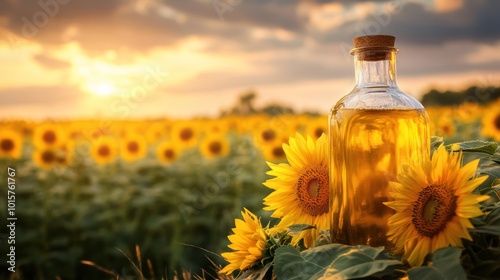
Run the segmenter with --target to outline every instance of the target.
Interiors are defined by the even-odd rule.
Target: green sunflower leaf
[[[493,234],[494,235],[500,236],[500,205],[498,205],[492,209],[484,219],[480,219],[479,222],[477,219],[473,219],[473,220],[475,227],[474,229],[471,229],[471,231],[481,233]]]
[[[443,142],[443,137],[436,136],[432,136],[431,139],[431,153],[441,145],[444,141]]]
[[[379,277],[393,274],[397,268],[401,267],[401,262],[392,258],[384,251],[383,247],[376,248],[362,245],[354,246],[350,246],[338,244],[329,244],[316,247],[300,252],[293,247],[287,246],[279,248],[276,255],[274,272],[279,279],[330,279],[335,276],[341,279],[349,279],[366,277],[370,276]]]
[[[500,178],[495,178],[492,183],[491,186],[494,188],[500,188]]]
[[[467,276],[460,262],[460,257],[463,250],[457,247],[447,247],[439,249],[433,253],[432,258],[432,265],[413,268],[407,271],[409,279],[447,279],[466,280]]]
[[[269,279],[265,277],[268,274],[269,270],[272,266],[272,262],[268,263],[264,266],[260,268],[256,269],[248,269],[239,275],[238,276],[235,280],[258,280]]]
[[[350,246],[338,244],[330,244],[322,246],[314,247],[310,249],[300,252],[295,247],[289,246],[285,246],[281,247],[276,250],[274,272],[278,279],[317,279],[323,274],[326,268],[335,258],[349,250]]]
[[[446,146],[447,150],[453,148],[453,150],[461,150],[465,152],[473,152],[486,153],[492,155],[494,155],[499,145],[495,142],[482,141],[478,140],[473,140],[475,141],[470,141],[462,142],[451,144]]]
[[[306,230],[315,228],[315,226],[306,224],[296,224],[288,227],[288,228],[292,234],[297,235],[301,233],[299,232]]]
[[[500,261],[495,261],[491,260],[489,261],[485,261],[481,263],[469,271],[470,274],[480,279],[494,279],[493,277],[500,275]]]
[[[495,153],[495,154],[491,156],[491,160],[497,163],[500,163],[500,153],[498,152]]]
[[[380,277],[393,274],[396,268],[398,268],[402,266],[401,262],[397,260],[386,259],[378,260],[370,257],[362,251],[352,251],[347,254],[336,259],[332,263],[326,270],[322,278],[323,279],[355,279],[367,277]]]

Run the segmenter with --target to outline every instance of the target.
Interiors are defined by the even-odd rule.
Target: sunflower
[[[463,122],[467,123],[471,123],[478,119],[480,115],[481,111],[481,108],[477,103],[473,102],[464,102],[457,108],[455,113],[458,119]]]
[[[388,232],[389,240],[395,244],[396,253],[403,253],[403,259],[408,261],[411,266],[418,266],[422,264],[426,255],[435,251],[440,248],[450,246],[463,246],[461,238],[473,240],[467,229],[474,228],[469,219],[483,214],[477,204],[488,199],[490,197],[472,194],[475,189],[486,180],[488,176],[473,178],[479,161],[475,160],[461,167],[461,153],[448,153],[442,144],[434,153],[432,157],[425,158],[421,164],[407,167],[404,172],[398,175],[398,182],[391,182],[391,196],[396,200],[383,203],[397,212],[388,219]]]
[[[118,152],[117,147],[116,140],[112,138],[108,137],[101,137],[92,145],[91,150],[91,154],[94,160],[99,164],[107,164],[113,162],[116,157]]]
[[[44,123],[46,124],[42,124],[35,128],[33,137],[33,141],[34,145],[38,148],[53,148],[61,146],[65,143],[65,134],[63,130],[57,125],[49,123]]]
[[[149,125],[145,132],[146,138],[149,144],[150,143],[155,144],[167,134],[167,128],[165,124],[161,122],[156,122]]]
[[[288,229],[279,226],[275,226],[269,229],[269,226],[263,227],[258,217],[245,208],[241,213],[244,220],[235,219],[235,228],[232,229],[233,233],[227,237],[231,243],[228,247],[234,251],[221,254],[224,259],[230,263],[220,270],[219,273],[229,275],[236,270],[245,270],[258,265],[263,266],[270,262],[272,262],[277,248],[290,244],[291,240]]]
[[[229,142],[223,135],[219,134],[213,134],[215,135],[210,135],[204,138],[201,142],[200,147],[200,151],[202,155],[206,158],[213,158],[222,156],[226,156],[229,152],[230,147]]]
[[[47,169],[57,164],[58,164],[58,160],[59,156],[57,150],[49,148],[43,148],[41,149],[37,149],[33,154],[33,160],[38,167],[45,169]]]
[[[319,138],[324,133],[328,133],[328,119],[326,118],[318,118],[307,124],[306,130],[306,134],[310,136],[315,140]]]
[[[191,147],[195,146],[198,140],[198,135],[199,133],[195,123],[187,121],[181,121],[183,122],[178,122],[172,127],[170,139],[175,142],[179,144],[183,148]]]
[[[0,157],[4,157],[13,158],[17,159],[21,157],[22,153],[23,138],[21,134],[14,130],[9,129],[5,129],[0,131]]]
[[[444,117],[440,119],[437,124],[437,131],[438,135],[445,136],[445,137],[454,135],[455,133],[455,126],[452,120],[448,117]]]
[[[270,127],[265,126],[258,129],[255,134],[256,143],[259,145],[264,145],[268,144],[273,143],[279,138],[279,132],[274,129]]]
[[[165,141],[158,145],[156,152],[157,158],[163,163],[168,164],[174,161],[179,157],[181,153],[181,149],[179,149],[179,147],[173,143],[168,141]]]
[[[482,131],[482,135],[491,137],[496,141],[500,141],[500,98],[499,101],[498,101],[493,104],[497,106],[490,106],[488,112],[484,117],[482,123],[483,126]]]
[[[304,231],[299,235],[299,239],[304,239],[304,245],[308,248],[312,246],[320,231],[329,229],[329,194],[328,143],[326,135],[323,135],[315,141],[309,135],[306,140],[301,134],[297,133],[295,138],[290,137],[289,144],[282,145],[289,164],[284,163],[278,164],[268,163],[271,169],[267,174],[276,177],[266,181],[264,185],[274,190],[273,192],[264,199],[264,210],[269,211],[274,211],[271,216],[277,218],[281,218],[280,226],[285,227],[295,224],[307,224],[315,226],[315,229]]]
[[[145,139],[139,135],[135,134],[133,135],[129,135],[124,138],[120,143],[120,154],[123,159],[128,162],[131,162],[142,158],[146,156],[147,150],[147,144]]]
[[[244,220],[239,219],[235,219],[235,226],[232,230],[234,234],[227,236],[231,243],[228,247],[236,252],[229,252],[221,254],[224,259],[230,263],[218,273],[230,275],[234,271],[238,269],[242,271],[251,267],[257,262],[263,258],[263,251],[265,251],[267,247],[266,242],[267,238],[266,233],[259,219],[255,215],[245,208],[241,213]]]
[[[284,150],[283,147],[283,143],[280,141],[275,141],[273,142],[263,146],[259,146],[260,149],[266,160],[275,161],[282,161],[287,158]]]
[[[227,133],[229,128],[228,123],[226,119],[216,119],[218,120],[214,120],[206,121],[208,122],[204,125],[204,129],[205,133],[210,134],[223,134]]]

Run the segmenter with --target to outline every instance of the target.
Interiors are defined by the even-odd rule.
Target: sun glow
[[[100,81],[102,82],[88,83],[86,87],[86,88],[89,93],[101,96],[109,96],[114,94],[117,93],[117,89],[114,85],[110,83],[105,81]]]

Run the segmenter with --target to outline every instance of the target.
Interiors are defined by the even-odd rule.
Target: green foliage
[[[294,114],[295,112],[293,108],[289,106],[277,103],[268,104],[260,108],[256,108],[254,105],[254,102],[258,96],[257,92],[253,90],[249,90],[240,94],[239,101],[232,108],[221,112],[221,116],[232,115],[240,115],[265,114],[269,116],[276,116],[286,114]],[[316,115],[320,113],[314,112],[308,112],[312,115]]]
[[[439,249],[432,254],[431,259],[432,265],[413,268],[408,270],[407,273],[410,279],[449,279],[464,280],[468,278],[460,262],[460,258],[462,250],[456,247],[448,247]]]
[[[289,226],[288,229],[290,230],[291,234],[296,235],[300,234],[302,231],[315,228],[316,227],[306,224],[294,224],[296,225]]]
[[[231,135],[231,154],[223,158],[208,160],[203,158],[196,148],[185,151],[181,158],[168,166],[161,165],[155,158],[152,150],[147,159],[128,164],[119,162],[106,166],[97,166],[86,154],[76,158],[72,166],[42,170],[34,166],[28,156],[19,160],[0,161],[0,178],[4,178],[8,166],[17,169],[16,206],[16,215],[18,219],[16,226],[16,262],[25,279],[53,279],[57,276],[67,279],[102,279],[106,276],[94,267],[81,264],[81,260],[87,260],[123,275],[135,275],[134,269],[121,250],[127,255],[134,255],[135,245],[139,245],[142,251],[143,267],[150,260],[157,276],[164,275],[172,280],[174,271],[189,270],[193,273],[201,273],[201,269],[212,271],[214,266],[208,258],[221,265],[225,261],[217,254],[227,250],[227,237],[243,205],[265,219],[267,213],[262,210],[262,198],[270,192],[260,184],[267,179],[265,161],[248,137]],[[0,242],[1,252],[6,252],[6,242]],[[2,218],[6,216],[6,207],[1,207],[0,212]],[[2,273],[6,272],[6,262],[1,262]],[[146,279],[150,275],[146,269]]]
[[[435,136],[432,136],[431,139],[431,155],[441,144],[445,143],[444,142],[442,137]]]
[[[255,268],[249,269],[240,274],[236,279],[237,280],[258,280],[269,279],[273,276],[269,275],[272,274],[272,264],[271,262],[260,268]]]
[[[487,103],[496,99],[500,97],[500,87],[491,87],[493,86],[484,87],[472,86],[468,88],[461,91],[441,91],[433,89],[423,95],[421,102],[424,106],[442,106],[457,105],[466,102]]]
[[[498,202],[497,204],[493,206],[491,210],[486,213],[483,217],[479,217],[472,220],[475,227],[476,228],[472,230],[473,232],[490,234],[500,236],[500,206]]]
[[[279,248],[276,253],[274,272],[278,279],[330,279],[334,278],[343,279],[354,279],[368,277],[380,277],[393,275],[402,265],[400,261],[393,258],[385,252],[383,247],[376,248],[360,245],[354,246],[350,246],[338,244],[329,244],[311,248],[300,252],[295,248],[291,246],[287,246]]]
[[[460,150],[464,152],[468,152],[485,153],[491,155],[495,154],[496,151],[499,145],[495,142],[482,141],[478,140],[473,140],[475,141],[468,141],[457,143],[450,145],[446,147],[450,150]]]

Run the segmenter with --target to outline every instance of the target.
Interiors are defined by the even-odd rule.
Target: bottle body
[[[387,220],[395,212],[382,203],[391,200],[389,193],[389,181],[397,181],[397,177],[405,164],[414,164],[429,152],[429,143],[420,139],[429,139],[428,121],[425,111],[421,109],[341,109],[332,111],[331,118],[330,137],[338,140],[331,142],[333,154],[330,163],[333,167],[330,174],[332,190],[332,238],[333,242],[355,245],[362,244],[373,246],[384,246],[390,251],[393,245],[387,240]]]
[[[387,224],[389,217],[393,215],[394,211],[382,203],[391,200],[389,182],[396,181],[398,176],[407,164],[417,164],[424,157],[429,156],[430,148],[429,121],[426,111],[416,99],[399,90],[395,80],[395,54],[397,50],[393,48],[378,48],[354,54],[356,85],[353,91],[341,99],[332,109],[329,116],[330,158],[330,204],[331,226],[330,231],[332,242],[356,245],[384,246],[390,252],[394,246],[387,238]]]

